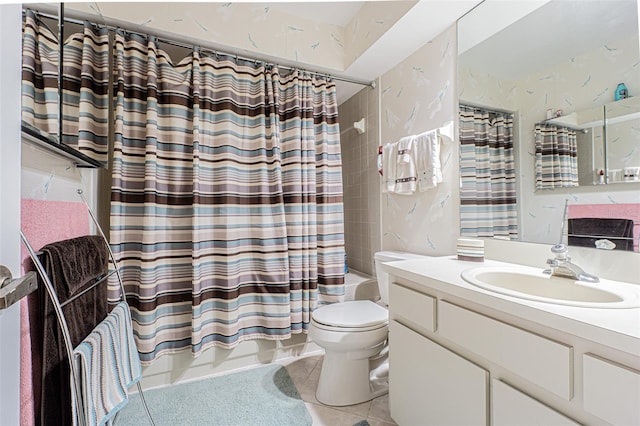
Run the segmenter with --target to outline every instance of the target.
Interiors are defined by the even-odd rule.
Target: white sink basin
[[[509,296],[530,300],[563,305],[598,308],[635,308],[640,307],[640,287],[604,280],[596,284],[582,282],[560,277],[552,277],[535,268],[519,267],[478,267],[463,271],[461,275],[464,280],[473,285],[490,291]]]

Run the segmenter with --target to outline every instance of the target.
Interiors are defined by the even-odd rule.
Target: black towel
[[[50,244],[44,247],[41,251],[49,254],[49,258],[55,270],[55,276],[61,278],[60,286],[56,288],[59,298],[63,298],[62,302],[81,291],[88,281],[105,274],[107,269],[108,253],[104,240],[97,236],[86,236]]]
[[[30,301],[31,329],[34,369],[33,367],[34,400],[36,415],[36,425],[71,425],[73,421],[71,409],[70,374],[64,339],[51,301],[43,283],[39,284],[38,292],[34,293]],[[108,262],[108,252],[104,240],[97,236],[86,236],[49,244],[41,249],[42,253],[39,257],[51,281],[61,304],[90,286],[107,272]],[[101,284],[67,305],[63,309],[73,347],[77,346],[107,315],[107,284]]]
[[[574,218],[568,220],[568,244],[573,246],[596,247],[595,242],[600,239],[606,239],[611,241],[616,244],[615,250],[620,250],[633,251],[633,227],[634,225],[633,220],[628,219],[606,218]]]

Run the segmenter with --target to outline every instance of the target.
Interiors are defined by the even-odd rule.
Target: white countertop
[[[626,308],[616,309],[579,307],[540,302],[503,295],[471,285],[460,277],[461,272],[467,269],[488,266],[514,266],[514,264],[490,260],[486,260],[482,263],[457,260],[455,256],[447,256],[398,261],[384,264],[385,270],[392,275],[403,278],[424,286],[427,293],[429,288],[490,308],[531,321],[638,356],[640,356],[640,308]],[[539,271],[542,269],[522,266],[522,268]],[[607,280],[603,280],[602,288],[606,290]],[[612,282],[616,285],[625,285],[626,283]],[[626,284],[635,288],[635,284]]]

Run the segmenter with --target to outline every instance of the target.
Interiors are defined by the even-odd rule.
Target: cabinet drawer
[[[583,402],[585,410],[614,425],[640,425],[640,372],[632,369],[589,354],[583,354]]]
[[[444,337],[496,364],[567,400],[573,398],[572,373],[572,347],[548,339],[441,300],[438,306],[438,331]]]
[[[514,388],[499,380],[492,379],[492,393],[491,397],[492,405],[492,426],[519,426],[532,425],[579,426],[579,424],[549,407]]]
[[[418,325],[425,330],[433,332],[436,328],[436,299],[432,297],[408,288],[398,284],[392,283],[390,290],[390,306],[394,313]]]

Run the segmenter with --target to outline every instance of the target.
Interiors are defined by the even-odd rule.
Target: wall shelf
[[[22,141],[45,149],[59,156],[72,161],[79,167],[92,168],[102,168],[104,165],[98,161],[89,157],[81,152],[67,145],[60,143],[57,137],[48,134],[28,124],[23,121],[21,126],[22,132]]]

